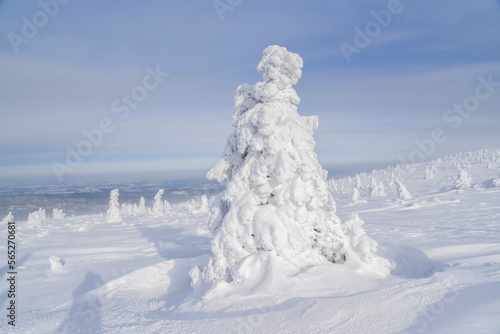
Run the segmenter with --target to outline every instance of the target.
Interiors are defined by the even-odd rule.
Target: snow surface
[[[86,209],[93,214],[51,217],[50,211],[58,204],[58,197],[50,197],[41,209],[49,212],[44,220],[31,227],[26,218],[18,221],[18,317],[15,332],[22,333],[353,333],[500,333],[500,150],[481,150],[422,164],[393,167],[359,175],[359,191],[365,201],[353,205],[351,197],[357,178],[329,180],[330,188],[337,203],[337,215],[343,220],[358,224],[363,220],[365,231],[379,243],[378,253],[391,261],[391,275],[384,279],[367,275],[343,264],[326,263],[290,273],[273,252],[246,261],[239,267],[242,272],[260,268],[259,275],[239,286],[222,282],[218,289],[213,289],[201,279],[201,270],[211,255],[211,234],[207,226],[209,198],[196,197],[186,202],[175,203],[159,217],[152,213],[154,192],[146,196],[147,210],[140,214],[122,214],[122,222],[109,222],[107,218],[109,191],[102,196],[103,210],[95,215],[93,206]],[[458,190],[454,187],[462,166],[466,166],[471,187]],[[412,199],[401,202],[393,178],[400,181],[412,195]],[[372,178],[384,184],[385,196],[370,196]],[[7,299],[5,285],[1,285],[0,300],[5,311]],[[11,332],[4,319],[0,324],[0,332]],[[2,232],[6,241],[6,220],[2,219]],[[432,179],[425,176],[427,167],[433,171]],[[6,243],[0,243],[0,252],[6,254]],[[17,206],[26,207],[31,203],[21,202]],[[8,268],[4,266],[0,269],[4,276]],[[126,194],[120,188],[120,198]],[[1,212],[4,218],[10,212]]]

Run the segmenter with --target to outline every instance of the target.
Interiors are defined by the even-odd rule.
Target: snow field
[[[257,275],[239,285],[222,282],[215,288],[197,278],[211,255],[210,232],[206,224],[208,209],[203,199],[174,205],[157,217],[152,210],[139,215],[122,215],[122,222],[108,222],[106,213],[53,219],[49,213],[37,228],[23,228],[28,223],[20,220],[18,265],[19,277],[18,322],[16,333],[138,333],[233,333],[237,332],[284,333],[496,333],[500,331],[500,188],[484,186],[499,176],[500,150],[483,150],[423,164],[390,168],[360,175],[360,194],[366,203],[351,204],[351,191],[356,185],[355,178],[334,180],[337,190],[331,190],[337,204],[337,214],[344,221],[355,211],[365,222],[364,229],[379,244],[378,253],[391,261],[391,275],[383,280],[340,264],[325,263],[295,272],[272,252],[250,258],[238,269],[246,273],[258,266]],[[471,181],[469,189],[453,189],[459,173],[458,164],[466,164]],[[400,201],[395,185],[390,185],[393,173],[413,196],[411,201]],[[369,188],[372,178],[384,183],[386,196],[371,197]],[[433,178],[425,178],[426,168],[434,168]],[[6,301],[6,291],[0,291],[2,308]],[[0,330],[8,333],[9,329],[3,321]],[[0,245],[0,252],[6,253],[6,246]]]

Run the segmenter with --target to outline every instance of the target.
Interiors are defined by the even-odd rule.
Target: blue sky
[[[380,167],[406,159],[430,159],[456,152],[500,146],[500,87],[480,87],[482,99],[474,99],[480,78],[500,83],[500,5],[498,1],[417,0],[363,1],[332,0],[304,1],[225,0],[217,1],[77,1],[26,1],[2,0],[0,6],[0,184],[47,183],[111,180],[122,181],[200,177],[220,158],[226,137],[232,130],[230,123],[235,89],[241,83],[254,83],[261,80],[255,68],[266,45],[277,44],[301,55],[304,61],[303,76],[295,88],[301,98],[299,112],[304,115],[319,115],[320,125],[315,134],[318,158],[326,169],[337,169],[362,164]],[[103,120],[109,120],[108,131],[89,148],[81,142],[87,140],[82,131],[98,129]],[[126,117],[115,109],[126,105],[121,99],[133,93],[138,99]],[[471,103],[467,118],[446,110],[465,101]],[[67,161],[68,150],[77,150],[78,144],[86,155],[70,166]],[[389,6],[395,10],[383,24],[376,22],[373,12],[387,11]],[[366,46],[354,42],[359,29],[370,42]],[[441,129],[447,139],[436,142],[431,135],[435,129]],[[359,46],[347,58],[340,45]],[[155,82],[150,70],[169,73]],[[54,171],[54,161],[66,167],[59,169],[60,179]],[[422,150],[415,142],[428,143]],[[144,80],[153,89],[145,91]]]

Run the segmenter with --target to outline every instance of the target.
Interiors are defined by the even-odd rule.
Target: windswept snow
[[[187,202],[174,204],[159,217],[151,213],[154,193],[146,197],[147,206],[145,212],[122,216],[122,222],[109,222],[106,213],[107,200],[103,196],[104,208],[103,213],[59,218],[48,217],[35,228],[27,229],[27,220],[17,221],[19,250],[17,268],[19,275],[16,332],[23,333],[246,333],[500,333],[500,327],[500,187],[485,186],[499,177],[500,150],[481,150],[422,164],[401,166],[359,175],[360,192],[366,202],[351,206],[351,191],[356,185],[356,178],[340,178],[335,180],[337,191],[332,190],[340,220],[362,225],[378,243],[378,253],[391,261],[391,275],[384,279],[358,272],[354,266],[326,263],[293,272],[272,252],[249,258],[237,268],[241,274],[262,267],[252,279],[239,286],[222,281],[217,289],[211,289],[201,278],[201,270],[211,256],[210,233],[206,223],[209,213],[206,199],[196,198]],[[459,171],[457,165],[464,166],[466,161],[471,186],[463,190],[453,189]],[[399,201],[396,185],[390,185],[393,173],[412,195],[412,202]],[[384,183],[386,196],[370,197],[372,178]],[[361,249],[372,246],[359,236],[351,242]],[[433,178],[425,178],[425,168],[433,168]],[[2,309],[6,308],[7,294],[2,290]],[[3,320],[0,331],[8,332],[9,326]],[[1,244],[0,252],[6,253],[6,244]],[[46,211],[57,206],[47,203]],[[8,271],[4,265],[2,275]]]

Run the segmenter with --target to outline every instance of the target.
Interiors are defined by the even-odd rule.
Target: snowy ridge
[[[152,201],[143,215],[122,215],[122,222],[108,222],[105,214],[52,218],[50,214],[36,228],[24,229],[26,222],[18,222],[20,247],[23,251],[19,258],[18,269],[23,279],[17,330],[24,333],[62,333],[77,328],[92,328],[94,332],[121,333],[215,333],[244,331],[270,333],[300,332],[323,333],[453,333],[462,331],[495,333],[500,330],[500,311],[497,306],[500,300],[500,211],[498,204],[500,188],[491,184],[500,177],[500,150],[481,150],[421,164],[395,167],[359,175],[361,196],[366,202],[352,205],[350,188],[356,186],[356,177],[329,181],[340,218],[346,221],[354,210],[366,223],[362,226],[379,242],[379,253],[391,261],[391,275],[384,280],[374,279],[341,265],[320,265],[295,273],[287,272],[271,254],[250,265],[270,268],[243,286],[226,285],[203,297],[209,287],[195,278],[210,256],[210,233],[206,225],[208,214],[206,201],[201,198],[173,206],[159,217],[152,214]],[[454,185],[464,165],[472,179],[470,188],[457,190]],[[392,176],[406,186],[414,199],[402,202],[398,197]],[[384,183],[386,196],[371,196],[372,177]],[[433,178],[426,178],[427,168],[433,168]]]

